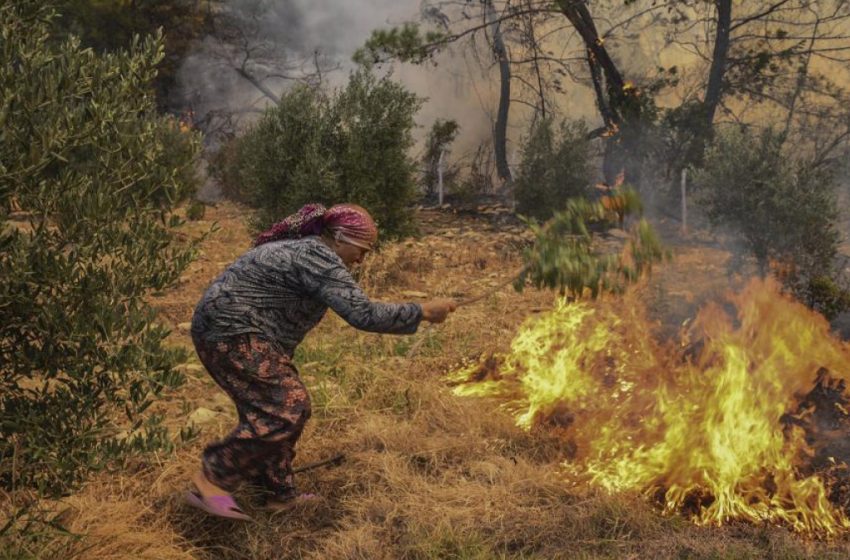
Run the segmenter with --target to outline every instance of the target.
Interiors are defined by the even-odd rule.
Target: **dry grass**
[[[454,397],[442,376],[461,360],[506,347],[523,319],[552,303],[550,294],[530,292],[520,295],[507,288],[457,313],[445,324],[413,337],[380,336],[355,331],[331,315],[306,340],[296,359],[312,394],[314,415],[301,441],[296,463],[312,462],[341,452],[347,456],[342,466],[315,470],[298,477],[302,489],[318,493],[322,499],[282,514],[255,512],[247,495],[241,498],[256,521],[243,524],[210,518],[184,505],[181,498],[204,444],[228,431],[234,420],[232,407],[195,363],[187,364],[188,384],[161,402],[175,431],[195,418],[202,430],[200,437],[171,456],[137,461],[121,472],[101,474],[75,495],[55,505],[65,527],[80,537],[53,539],[34,556],[55,559],[250,559],[281,558],[332,559],[520,558],[535,559],[789,559],[850,557],[850,541],[807,542],[777,528],[736,525],[720,528],[698,528],[679,518],[662,518],[644,498],[609,496],[567,486],[558,476],[558,464],[567,459],[566,445],[554,434],[523,432],[492,402]],[[364,267],[360,280],[375,297],[389,301],[416,298],[411,292],[473,297],[519,269],[516,236],[452,220],[443,215],[426,216],[432,235],[389,246]],[[182,327],[206,284],[249,243],[239,208],[227,205],[207,214],[221,221],[222,229],[208,241],[202,257],[175,290],[157,300],[175,327],[173,343],[189,345],[188,335]],[[674,264],[646,294],[675,318],[699,300],[700,282],[713,287],[724,256],[678,248],[683,264]],[[414,358],[405,355],[420,335],[428,338]]]

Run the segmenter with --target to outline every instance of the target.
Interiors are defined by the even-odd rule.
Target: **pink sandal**
[[[224,518],[242,520],[251,520],[251,518],[242,511],[230,495],[218,495],[203,497],[198,491],[189,491],[185,497],[187,503],[193,506],[203,510],[212,515]]]

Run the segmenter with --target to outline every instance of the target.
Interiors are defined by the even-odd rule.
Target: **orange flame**
[[[782,294],[776,281],[753,280],[740,294],[728,296],[737,313],[733,316],[716,303],[703,308],[684,335],[679,350],[648,337],[653,328],[634,292],[623,299],[593,302],[558,302],[553,310],[524,324],[497,374],[475,377],[475,366],[456,372],[458,395],[500,396],[521,427],[563,426],[578,450],[575,458],[562,466],[570,482],[597,486],[613,492],[636,491],[661,499],[665,513],[689,512],[699,524],[720,524],[732,519],[780,523],[800,532],[830,535],[850,528],[848,516],[829,501],[830,479],[817,474],[803,475],[805,462],[812,456],[803,428],[781,421],[812,388],[822,367],[838,377],[850,372],[850,346],[832,337],[825,319]]]

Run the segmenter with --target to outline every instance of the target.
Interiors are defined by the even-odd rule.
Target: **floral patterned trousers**
[[[243,483],[255,485],[266,491],[268,498],[284,501],[296,495],[291,465],[295,454],[294,447],[311,413],[310,398],[289,357],[277,351],[264,339],[251,335],[240,335],[224,341],[208,342],[201,336],[193,335],[194,344],[201,361],[218,385],[224,389],[237,407],[239,425],[222,440],[209,445],[203,452],[203,471],[208,480],[231,492]]]

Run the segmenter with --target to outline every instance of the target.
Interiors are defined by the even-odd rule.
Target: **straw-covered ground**
[[[103,473],[61,504],[63,524],[79,538],[54,540],[50,559],[267,559],[278,558],[353,559],[498,558],[555,559],[786,559],[850,557],[850,540],[825,542],[804,540],[780,528],[735,524],[720,528],[700,528],[679,517],[663,517],[641,497],[604,495],[566,485],[558,476],[558,464],[566,459],[566,447],[554,434],[522,432],[493,402],[455,397],[443,375],[464,360],[507,347],[521,322],[552,304],[553,294],[528,291],[518,295],[508,286],[457,312],[446,323],[405,338],[358,332],[330,313],[308,337],[295,358],[312,395],[313,416],[300,443],[296,466],[344,453],[342,465],[312,470],[297,477],[301,489],[319,494],[321,499],[275,515],[254,510],[248,496],[240,496],[255,522],[216,520],[184,504],[183,496],[204,444],[226,433],[234,423],[234,409],[194,357],[184,366],[189,382],[159,403],[175,431],[193,422],[200,430],[199,436],[170,455],[135,462],[122,472]],[[363,265],[361,283],[373,297],[386,301],[417,300],[434,296],[470,297],[484,292],[510,277],[520,266],[521,228],[498,224],[497,213],[460,216],[449,212],[421,211],[423,237],[386,245]],[[244,210],[228,203],[208,209],[204,220],[187,224],[190,231],[203,231],[215,220],[219,225],[177,287],[155,300],[163,318],[173,326],[172,343],[189,347],[188,324],[194,304],[209,281],[250,244]],[[672,330],[705,295],[725,284],[725,253],[695,241],[675,247],[676,258],[644,290],[651,307],[668,318],[660,330]]]

